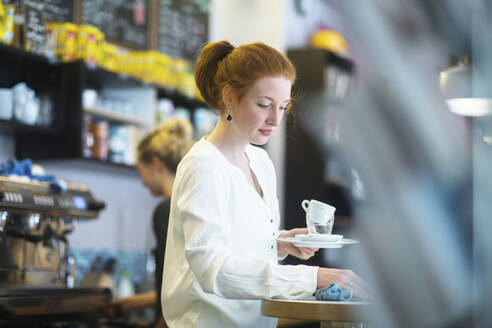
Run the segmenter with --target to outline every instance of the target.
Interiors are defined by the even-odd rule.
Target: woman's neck
[[[175,175],[174,174],[170,174],[170,175],[163,179],[162,180],[163,182],[162,187],[162,191],[165,197],[166,196],[167,198],[171,198],[172,191],[173,185],[175,179]]]
[[[221,118],[212,132],[205,139],[215,145],[231,163],[237,166],[241,166],[247,159],[245,155],[245,151],[248,144],[248,142],[241,139],[239,135],[232,125]]]

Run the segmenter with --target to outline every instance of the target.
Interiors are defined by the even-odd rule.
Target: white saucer
[[[295,238],[302,241],[307,241],[312,242],[310,241],[327,242],[336,242],[342,239],[344,235],[332,234],[299,234],[295,235]]]
[[[278,238],[279,241],[282,241],[292,243],[294,246],[299,247],[322,248],[342,248],[344,245],[355,244],[360,242],[358,240],[350,239],[340,239],[340,240],[336,242],[316,241],[306,241],[300,240],[296,238],[288,237],[290,238]]]

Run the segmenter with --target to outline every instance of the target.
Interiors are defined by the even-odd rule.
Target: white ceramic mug
[[[0,119],[9,120],[12,118],[13,114],[13,92],[11,89],[5,88],[0,88]]]
[[[314,233],[331,234],[333,228],[334,220],[334,215],[336,208],[325,203],[315,200],[302,200],[302,207],[306,213],[306,222],[309,234]]]

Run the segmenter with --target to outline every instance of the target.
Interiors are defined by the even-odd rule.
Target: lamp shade
[[[459,65],[447,69],[441,72],[440,77],[440,86],[444,96],[446,99],[461,98],[472,98],[472,76],[471,69],[469,65]]]
[[[450,111],[458,115],[474,117],[486,116],[492,114],[492,99],[488,98],[476,98],[472,96],[472,70],[470,66],[466,64],[452,67],[441,72],[440,77],[440,86]]]
[[[478,117],[485,116],[492,114],[492,99],[488,98],[454,98],[446,100],[447,104],[450,111],[458,115],[474,117]]]

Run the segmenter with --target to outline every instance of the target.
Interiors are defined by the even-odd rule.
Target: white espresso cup
[[[309,233],[331,234],[333,228],[334,220],[334,215],[336,208],[325,203],[315,200],[302,200],[302,207],[306,213],[306,222]]]

